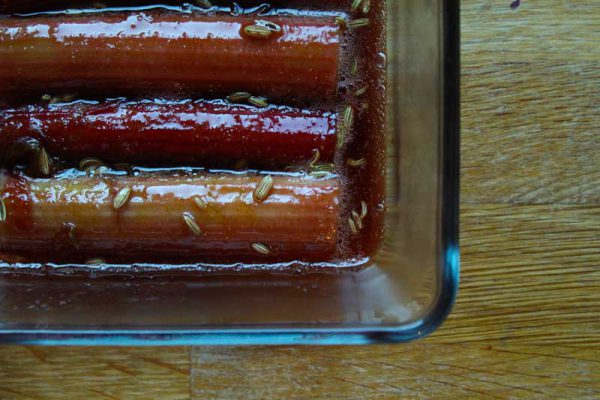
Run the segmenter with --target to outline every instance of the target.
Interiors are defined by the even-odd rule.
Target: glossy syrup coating
[[[240,90],[280,99],[320,99],[334,96],[337,88],[340,49],[339,28],[332,18],[209,15],[148,11],[140,12],[42,16],[0,19],[0,93],[7,95],[73,90],[79,93],[119,96],[134,94],[151,95],[226,95]],[[279,28],[264,38],[248,35],[246,28],[257,24],[257,20],[270,23]]]
[[[6,220],[0,226],[0,246],[4,254],[22,255],[29,261],[54,261],[82,262],[89,258],[101,257],[113,262],[252,262],[319,261],[331,258],[336,248],[339,189],[338,179],[308,179],[304,176],[282,175],[272,177],[272,185],[259,202],[255,195],[256,186],[268,175],[246,174],[211,174],[196,172],[164,172],[132,176],[96,174],[92,176],[77,174],[62,178],[46,179],[33,179],[11,174],[2,174],[2,200],[6,208]]]
[[[199,165],[208,162],[217,165],[225,160],[244,160],[253,165],[286,166],[311,159],[317,148],[322,162],[332,162],[335,150],[337,116],[335,112],[275,106],[265,108],[221,102],[198,101],[194,102],[139,101],[98,103],[80,102],[58,105],[33,105],[0,111],[0,155],[5,154],[15,142],[24,138],[34,138],[50,153],[65,160],[77,162],[87,157],[95,157],[107,162],[118,163],[189,164]]]

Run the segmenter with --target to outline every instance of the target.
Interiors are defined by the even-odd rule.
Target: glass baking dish
[[[134,273],[109,277],[58,275],[0,276],[0,342],[51,345],[134,345],[361,344],[407,341],[425,336],[437,328],[449,313],[457,293],[459,270],[458,229],[459,177],[459,1],[390,0],[387,4],[387,69],[388,73],[386,211],[384,241],[371,266],[355,271],[348,270],[335,273],[275,273],[267,271],[246,275],[227,274],[204,276],[139,276]]]

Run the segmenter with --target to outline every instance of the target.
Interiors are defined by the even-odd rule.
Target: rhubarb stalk
[[[321,161],[329,162],[333,159],[336,141],[337,113],[281,107],[257,108],[252,106],[227,104],[220,102],[189,102],[185,103],[147,102],[125,102],[93,103],[76,102],[64,105],[30,106],[0,111],[0,153],[9,164],[11,147],[27,138],[34,139],[52,155],[76,162],[88,157],[95,157],[110,162],[139,162],[172,163],[225,165],[233,160],[245,160],[254,165],[271,165],[282,166],[310,159],[318,149]]]
[[[148,12],[47,16],[0,19],[0,93],[18,95],[25,93],[61,95],[67,90],[83,94],[122,96],[127,93],[188,96],[226,94],[239,91],[291,101],[308,99],[331,99],[337,90],[340,44],[340,31],[333,18],[299,16],[271,17],[209,15],[146,11]]]
[[[304,176],[240,174],[173,172],[146,172],[137,177],[112,174],[80,175],[68,178],[32,179],[20,175],[4,174],[0,178],[3,189],[1,196],[5,220],[0,222],[0,253],[26,257],[30,261],[53,262],[83,262],[87,259],[100,257],[112,262],[253,262],[321,261],[331,259],[336,246],[339,188],[337,179],[315,179]],[[263,190],[261,201],[256,201],[256,190]],[[258,186],[265,181],[271,186],[266,188]]]

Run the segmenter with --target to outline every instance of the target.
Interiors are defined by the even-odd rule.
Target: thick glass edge
[[[188,331],[174,330],[122,330],[108,331],[56,330],[0,330],[0,344],[53,345],[70,345],[141,346],[170,345],[177,346],[202,345],[357,345],[406,342],[427,336],[441,326],[449,314],[454,304],[458,290],[460,270],[459,239],[460,113],[460,15],[459,0],[443,0],[443,86],[443,161],[441,228],[441,290],[435,305],[426,317],[412,324],[389,328],[384,327],[372,329],[306,329],[281,331],[275,330],[192,330]]]
[[[442,129],[443,135],[442,142],[442,180],[441,199],[442,203],[441,218],[441,257],[440,261],[442,270],[440,294],[436,304],[427,317],[423,319],[417,337],[421,337],[429,335],[442,325],[450,313],[454,305],[458,291],[460,271],[459,223],[460,203],[460,0],[443,0],[443,26],[442,30],[443,40],[443,102]]]

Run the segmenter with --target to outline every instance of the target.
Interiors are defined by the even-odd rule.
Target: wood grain
[[[513,11],[508,6],[509,1],[472,1],[462,1],[462,108],[463,120],[461,157],[462,169],[462,202],[475,204],[480,203],[600,203],[600,45],[600,0],[574,1],[552,0],[537,2],[524,0],[519,8]]]
[[[466,205],[461,212],[462,269],[459,299],[448,322],[431,340],[437,343],[462,343],[486,340],[499,340],[506,343],[600,347],[600,206],[568,205]]]
[[[270,348],[195,348],[192,354],[192,397],[199,399],[273,399],[277,398],[296,399],[385,399],[478,398],[489,399],[500,398],[533,399],[572,398],[596,398],[600,395],[599,356],[600,352],[556,346],[551,350],[546,346],[492,345],[480,344],[443,345],[422,342],[403,346],[342,347]]]
[[[176,400],[189,398],[189,360],[186,348],[93,348],[61,347],[53,348],[14,346],[3,346],[0,351],[0,399],[153,399]]]
[[[458,301],[447,323],[430,338],[403,346],[247,348],[192,348],[190,362],[185,348],[153,349],[114,348],[98,349],[3,347],[0,351],[0,399],[59,398],[67,391],[71,398],[127,399],[137,398],[254,399],[277,398],[304,399],[415,399],[476,398],[547,399],[558,398],[600,399],[600,45],[600,0],[549,0],[541,2],[523,0],[520,7],[511,11],[508,0],[468,0],[461,2],[463,61],[462,209],[461,218],[462,283]]]

